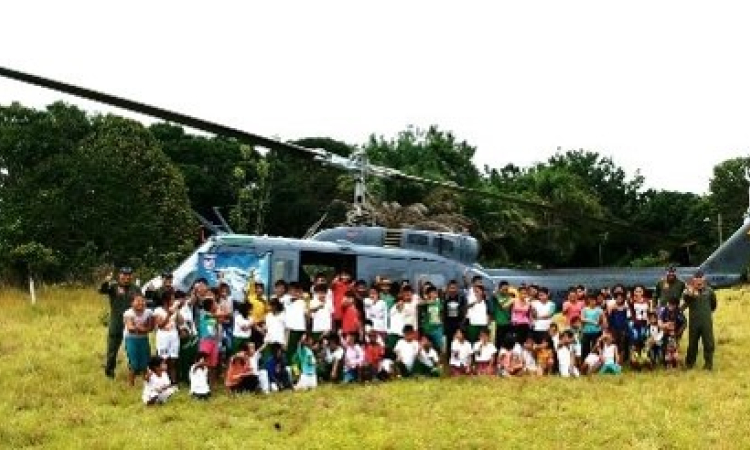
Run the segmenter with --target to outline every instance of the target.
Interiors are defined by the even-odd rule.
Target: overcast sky
[[[510,2],[376,1],[121,1],[122,8],[103,1],[26,1],[4,2],[0,8],[0,65],[78,84],[235,126],[254,133],[287,139],[326,135],[354,143],[363,143],[371,132],[391,136],[411,124],[426,126],[436,124],[477,147],[476,163],[500,167],[510,162],[523,166],[550,157],[558,147],[591,149],[612,157],[631,173],[640,168],[649,187],[706,193],[713,166],[724,159],[750,154],[750,28],[747,24],[750,5],[744,2],[636,1],[514,1]],[[61,98],[97,112],[111,109],[6,80],[0,80],[0,104],[15,100],[39,107]]]

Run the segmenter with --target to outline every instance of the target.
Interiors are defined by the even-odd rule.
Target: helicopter
[[[466,285],[480,281],[487,289],[494,289],[501,280],[515,284],[534,284],[547,287],[556,303],[562,301],[570,286],[582,284],[592,291],[620,283],[627,286],[641,285],[652,289],[663,274],[661,268],[578,268],[545,270],[487,269],[478,264],[480,248],[478,241],[468,234],[411,229],[389,229],[375,225],[367,200],[366,179],[371,176],[412,182],[490,197],[531,207],[552,209],[547,204],[507,195],[411,175],[392,168],[370,164],[364,151],[357,151],[347,158],[319,149],[308,148],[267,138],[234,128],[112,95],[7,68],[0,67],[0,76],[146,115],[203,131],[237,139],[241,142],[282,152],[289,152],[353,173],[355,184],[353,206],[347,218],[347,225],[318,231],[319,221],[302,239],[236,234],[217,212],[221,225],[216,225],[199,215],[197,220],[214,233],[173,271],[175,287],[185,290],[202,277],[215,284],[220,278],[229,284],[237,301],[251,277],[264,284],[267,294],[276,281],[298,282],[308,286],[316,274],[348,272],[356,279],[372,280],[379,277],[408,282],[415,286],[428,282],[443,287],[451,280],[463,281]],[[698,267],[679,267],[676,274],[685,280],[698,271],[703,272],[711,285],[718,288],[731,286],[742,282],[750,254],[750,219],[746,221]],[[610,219],[591,218],[609,225],[628,226]],[[156,288],[162,281],[158,277],[148,283]]]

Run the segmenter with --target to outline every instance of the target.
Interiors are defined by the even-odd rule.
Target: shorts
[[[218,366],[219,358],[219,346],[217,341],[213,339],[201,339],[199,345],[199,352],[207,353],[207,365],[212,368]]]
[[[317,387],[317,375],[315,374],[307,375],[309,374],[301,374],[297,384],[294,388],[300,390],[305,389],[312,389]]]
[[[158,356],[165,359],[177,359],[179,356],[180,343],[179,334],[176,332],[163,332],[157,331],[156,336],[156,348]]]
[[[143,335],[139,335],[135,336],[125,336],[125,347],[128,359],[128,363],[131,370],[136,373],[144,372],[147,370],[150,357],[150,350],[148,337]]]

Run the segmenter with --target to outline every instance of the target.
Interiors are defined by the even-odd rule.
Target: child
[[[643,342],[646,340],[646,332],[649,325],[648,320],[648,313],[650,308],[650,304],[645,297],[645,288],[642,286],[636,286],[633,291],[632,310],[633,308],[633,327],[634,341]]]
[[[142,396],[143,402],[147,405],[162,404],[177,391],[177,387],[173,386],[167,373],[167,365],[160,357],[152,357],[148,364],[148,369],[144,378],[144,388]]]
[[[620,358],[617,346],[613,341],[613,339],[610,334],[605,334],[601,340],[601,344],[602,352],[601,350],[603,364],[599,371],[602,374],[620,374],[622,370],[620,364]]]
[[[554,352],[549,346],[549,339],[542,339],[540,343],[535,346],[537,364],[541,375],[549,375],[553,371],[554,365]]]
[[[154,320],[157,328],[156,335],[156,341],[157,355],[166,361],[170,378],[175,381],[177,380],[177,361],[179,356],[180,344],[180,338],[177,325],[177,316],[180,305],[174,302],[174,294],[172,290],[167,290],[162,295],[161,300],[161,304],[154,312]]]
[[[493,343],[490,340],[490,334],[488,328],[481,328],[479,335],[479,340],[474,345],[473,349],[475,365],[476,363],[475,373],[479,375],[492,375],[494,371],[496,354],[497,354],[497,350]]]
[[[364,361],[364,354],[362,348],[357,342],[358,336],[358,332],[351,332],[346,335],[344,354],[344,383],[349,383],[359,380],[361,367]],[[346,314],[347,303],[350,299],[347,293],[344,299],[345,310],[344,315],[344,322],[341,330],[346,329]]]
[[[438,296],[438,290],[433,286],[426,288],[426,297],[419,306],[419,317],[420,331],[428,336],[432,342],[433,346],[439,354],[443,352],[443,337],[444,333],[442,321],[442,303]]]
[[[651,370],[653,367],[651,358],[649,357],[649,353],[645,344],[641,342],[635,342],[632,349],[631,353],[630,364],[633,369],[637,371],[646,370]]]
[[[128,359],[129,367],[128,381],[131,386],[135,386],[135,379],[136,375],[143,374],[148,370],[150,351],[148,333],[153,330],[154,323],[151,310],[145,308],[145,298],[139,292],[133,296],[131,307],[123,315],[125,325],[124,334],[125,346]]]
[[[559,331],[558,325],[556,323],[552,322],[549,327],[549,338],[552,344],[552,349],[556,349],[559,347],[561,339],[561,334]]]
[[[535,345],[533,336],[528,336],[525,341],[522,349],[520,353],[520,358],[523,365],[523,372],[527,374],[536,375],[542,375],[542,368],[538,365],[535,350]]]
[[[311,337],[314,342],[319,342],[322,336],[331,332],[333,324],[332,319],[333,310],[332,297],[328,295],[329,291],[326,284],[318,284],[314,286],[313,297],[309,304],[309,313],[312,318],[312,335]]]
[[[394,306],[389,310],[389,321],[388,334],[386,340],[386,348],[387,352],[393,352],[397,343],[403,338],[403,331],[406,324],[405,309],[405,304],[402,296],[399,296],[398,300]]]
[[[608,319],[609,331],[613,334],[614,342],[618,346],[618,350],[624,361],[628,361],[628,355],[630,348],[631,335],[630,314],[630,306],[626,303],[624,293],[618,292],[615,296],[615,304],[608,309]]]
[[[220,330],[218,324],[218,319],[214,313],[216,309],[215,303],[213,298],[209,297],[203,300],[202,309],[200,312],[199,327],[199,350],[207,355],[206,363],[209,369],[209,378],[214,381],[218,380]]]
[[[679,367],[679,359],[678,342],[676,336],[670,331],[665,340],[665,350],[664,359],[665,367],[670,368],[675,368],[675,369]]]
[[[573,334],[573,338],[572,345],[574,352],[575,359],[574,364],[578,368],[582,363],[583,358],[581,341],[582,335],[582,320],[580,316],[577,316],[572,319],[571,324],[571,328],[569,329]]]
[[[240,303],[236,305],[234,312],[234,324],[231,355],[233,355],[237,353],[244,344],[250,342],[252,333],[253,323],[252,319],[249,316],[249,304],[245,303]]]
[[[381,337],[377,330],[372,328],[368,330],[364,348],[364,363],[362,369],[362,377],[363,381],[371,381],[377,379],[384,381],[388,378],[388,372],[386,369],[387,364],[383,365],[385,352]]]
[[[300,364],[301,373],[298,381],[295,387],[295,390],[313,389],[317,387],[317,369],[316,358],[312,348],[313,341],[311,337],[305,334],[300,341],[297,357]]]
[[[471,373],[473,347],[465,338],[461,329],[457,329],[450,347],[451,351],[449,363],[452,376],[467,375]]]
[[[377,287],[374,286],[369,289],[369,296],[364,300],[365,308],[365,314],[366,320],[371,322],[372,327],[384,340],[387,334],[387,325],[388,311],[386,301],[381,300],[379,291]]]
[[[648,352],[649,358],[654,366],[663,362],[663,345],[664,333],[659,323],[658,318],[656,313],[650,311],[649,316],[649,325],[648,336],[646,346]]]
[[[559,343],[557,347],[557,358],[560,377],[577,377],[580,375],[578,369],[575,365],[575,351],[573,347],[574,334],[571,330],[567,330],[561,334]]]
[[[284,348],[281,344],[275,342],[269,345],[270,351],[270,356],[266,363],[266,368],[269,386],[271,391],[279,391],[288,389],[292,389],[292,384],[291,379],[287,365]]]
[[[403,331],[404,337],[397,344],[394,349],[396,364],[399,370],[399,375],[403,377],[408,377],[412,375],[417,355],[419,351],[419,343],[415,338],[415,331],[412,325],[405,325]]]
[[[231,357],[226,373],[225,384],[228,391],[234,394],[251,393],[257,391],[259,384],[257,372],[253,372],[249,359],[249,343],[244,343],[236,354]]]
[[[423,335],[420,340],[420,346],[414,367],[414,373],[431,377],[436,377],[440,376],[440,361],[439,356],[433,346],[432,341],[427,335]]]
[[[340,344],[340,339],[338,335],[334,334],[327,339],[323,339],[321,342],[323,352],[319,372],[323,380],[335,382],[341,381],[342,377],[344,354],[344,350]]]
[[[265,329],[266,327],[265,342],[270,350],[270,344],[279,344],[280,347],[285,347],[287,340],[286,326],[285,309],[280,299],[272,299],[269,304],[270,308],[270,312],[265,316]]]
[[[489,306],[485,298],[484,288],[481,284],[472,286],[473,298],[468,304],[467,309],[467,317],[468,325],[466,334],[469,341],[473,344],[479,341],[479,335],[481,330],[489,325]]]
[[[357,339],[358,339],[362,330],[360,321],[359,312],[356,306],[356,293],[353,291],[347,291],[344,296],[341,309],[342,318],[341,331],[343,336],[347,336],[353,333]]]
[[[591,350],[589,354],[585,358],[581,366],[581,373],[586,375],[590,375],[598,372],[602,365],[601,352],[599,345],[595,345]]]
[[[210,397],[210,388],[208,380],[208,374],[209,372],[207,363],[208,355],[199,351],[195,364],[192,365],[189,372],[190,388],[190,392],[193,398],[200,400],[208,400]]]
[[[606,318],[602,309],[597,304],[597,297],[594,295],[589,295],[587,299],[587,305],[581,310],[582,334],[582,353],[586,355],[591,351],[591,349],[601,336],[602,329],[606,327]]]

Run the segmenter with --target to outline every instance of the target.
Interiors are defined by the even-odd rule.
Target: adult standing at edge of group
[[[686,287],[685,283],[677,277],[676,268],[674,267],[669,267],[664,278],[662,278],[657,284],[654,293],[654,307],[662,308],[666,306],[670,300],[676,300],[679,302]]]
[[[118,352],[123,341],[124,330],[125,324],[123,315],[131,306],[132,299],[135,294],[139,293],[139,288],[132,283],[132,269],[128,267],[121,267],[118,273],[117,281],[113,281],[112,274],[109,274],[99,289],[99,293],[108,296],[110,307],[108,326],[106,359],[105,366],[105,375],[110,378],[114,378]]]
[[[705,363],[704,369],[713,371],[713,357],[715,347],[712,316],[717,306],[717,301],[715,293],[711,287],[707,286],[703,273],[699,271],[694,276],[684,294],[684,308],[689,309],[688,321],[689,337],[686,359],[686,366],[689,370],[694,367],[697,358],[698,342],[702,340],[704,359]]]

